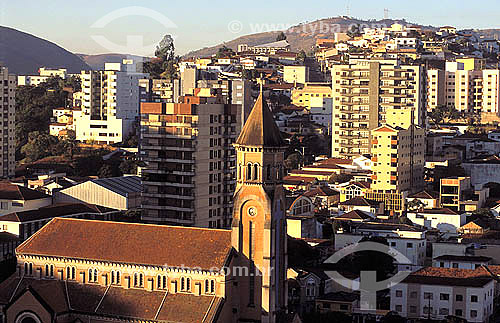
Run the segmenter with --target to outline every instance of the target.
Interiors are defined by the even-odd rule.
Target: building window
[[[471,302],[476,303],[478,302],[478,296],[476,295],[471,295]]]
[[[76,268],[74,267],[67,267],[66,270],[66,276],[67,280],[75,280],[76,278]]]
[[[477,316],[477,310],[471,310],[470,313],[471,318],[476,318]]]
[[[206,279],[208,280],[205,280],[205,293],[208,294],[214,294],[215,292],[215,280],[211,279],[213,280]]]
[[[180,290],[183,291],[187,291],[185,292],[191,291],[191,279],[188,277],[181,277],[181,286]]]
[[[463,301],[463,295],[457,294],[456,297],[456,301]]]
[[[417,307],[415,306],[410,306],[410,313],[416,313],[417,309]]]
[[[120,271],[111,270],[111,284],[114,284],[119,285],[121,282],[121,275]]]
[[[97,283],[98,281],[98,270],[96,269],[90,268],[88,271],[89,274],[88,281],[91,282]]]
[[[167,289],[167,276],[165,275],[158,275],[157,278],[157,289]]]
[[[440,308],[439,311],[439,315],[449,315],[449,308]]]
[[[402,305],[396,305],[395,307],[395,311],[400,312],[402,312]]]
[[[134,287],[143,287],[144,285],[144,274],[142,273],[134,273]]]
[[[30,276],[34,275],[33,274],[33,264],[31,263],[25,263],[24,265],[25,275]]]
[[[441,293],[440,294],[440,300],[443,300],[448,301],[449,299],[449,294]]]
[[[259,169],[259,165],[258,164],[254,164],[253,179],[254,180],[258,180]]]
[[[432,314],[433,310],[433,308],[432,307],[424,306],[423,311],[424,314]]]
[[[48,264],[46,265],[45,266],[45,277],[49,278],[53,278],[54,276],[54,265],[50,264],[50,265]]]
[[[424,295],[424,299],[428,299],[432,300],[433,298],[433,293],[425,292]]]
[[[456,309],[455,311],[455,315],[458,316],[462,316],[463,315],[463,311],[460,309]]]
[[[271,180],[271,165],[267,165],[266,170],[266,178],[267,180]]]
[[[410,298],[417,298],[418,294],[417,292],[413,291],[411,292],[410,293]]]
[[[247,180],[251,180],[252,178],[252,166],[250,163],[247,165],[246,178]]]
[[[400,290],[396,290],[396,297],[402,297],[402,291]]]

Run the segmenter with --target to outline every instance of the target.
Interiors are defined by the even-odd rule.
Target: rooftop
[[[51,196],[44,193],[21,186],[5,182],[0,182],[0,200],[33,200],[47,198],[51,198]]]
[[[276,124],[272,113],[263,98],[263,94],[261,92],[260,94],[237,140],[236,139],[236,144],[240,145],[274,147],[282,147],[285,145],[281,136],[280,131]]]
[[[334,218],[334,220],[356,220],[372,219],[372,217],[366,213],[360,210],[353,210],[349,212],[348,212]]]
[[[474,270],[450,268],[426,267],[411,274],[402,281],[405,283],[409,283],[427,285],[450,286],[473,287],[482,287],[492,281],[493,279],[489,271],[485,267],[480,267]]]
[[[138,176],[122,176],[120,177],[104,178],[91,180],[91,182],[103,187],[116,193],[120,195],[125,196],[130,193],[140,193],[142,190],[141,178]]]
[[[158,266],[179,267],[183,266],[192,268],[197,267],[204,269],[209,269],[213,267],[222,268],[227,260],[231,247],[231,231],[223,230],[140,224],[63,218],[54,218],[46,225],[22,244],[16,250],[17,254],[26,254],[79,259]]]
[[[361,196],[358,196],[351,199],[340,203],[340,205],[355,206],[370,206],[377,207],[379,206],[381,202],[376,201],[368,199],[365,198]]]

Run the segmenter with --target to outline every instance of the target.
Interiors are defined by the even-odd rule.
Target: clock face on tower
[[[251,216],[253,216],[257,215],[257,209],[254,207],[250,207],[248,210],[248,214]]]

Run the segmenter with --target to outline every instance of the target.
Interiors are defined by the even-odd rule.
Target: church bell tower
[[[232,227],[232,246],[237,251],[236,264],[248,269],[248,275],[241,275],[235,278],[238,282],[238,294],[239,311],[237,315],[241,321],[276,322],[277,316],[285,310],[287,305],[287,288],[286,283],[287,261],[287,241],[284,192],[282,187],[284,151],[284,144],[279,130],[261,92],[234,146],[237,154],[237,184],[234,199],[234,209]]]

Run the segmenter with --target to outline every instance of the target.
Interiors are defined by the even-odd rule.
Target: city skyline
[[[334,3],[319,1],[315,7],[309,7],[295,0],[285,6],[277,3],[260,1],[251,8],[242,7],[239,3],[220,11],[220,6],[208,6],[198,1],[192,2],[190,8],[177,3],[163,3],[156,1],[146,1],[139,4],[132,1],[109,1],[105,3],[90,1],[84,5],[70,4],[57,0],[49,4],[45,3],[36,4],[19,1],[10,3],[5,1],[0,5],[0,25],[20,30],[55,43],[74,53],[89,54],[102,54],[114,52],[149,56],[153,55],[151,47],[158,43],[165,34],[175,35],[177,54],[183,55],[190,51],[219,44],[245,35],[287,27],[324,18],[346,15],[361,19],[383,19],[385,7],[389,10],[388,18],[403,19],[411,23],[438,26],[445,24],[463,28],[475,28],[479,29],[500,28],[496,18],[498,14],[494,1],[487,1],[480,7],[470,4],[457,4],[452,1],[408,3],[402,5],[392,0],[383,1],[376,4],[359,1],[341,1]],[[108,14],[130,6],[140,6],[148,10],[157,12],[167,18],[172,23],[166,27],[153,19],[135,14],[120,17],[110,22],[102,29],[95,28],[95,23]],[[127,52],[106,48],[92,38],[100,34],[116,44],[124,46],[128,35],[141,36],[144,47]],[[422,8],[434,8],[431,15]],[[212,19],[197,19],[201,14]]]

